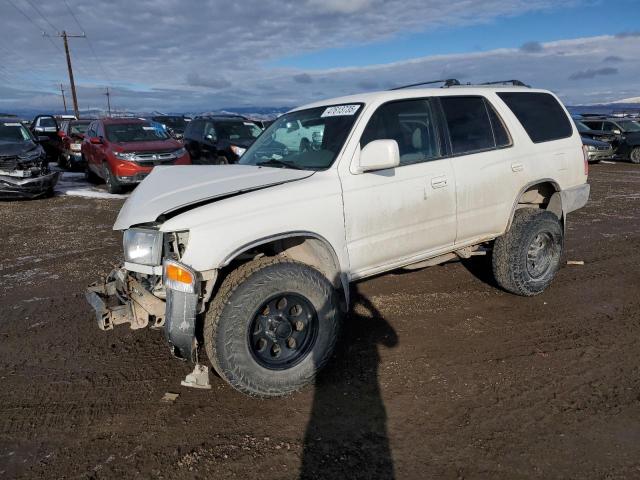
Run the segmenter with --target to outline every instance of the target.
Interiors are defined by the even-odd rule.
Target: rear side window
[[[518,119],[533,142],[538,143],[546,142],[571,137],[573,130],[570,121],[560,104],[552,95],[546,93],[526,92],[500,92],[496,93],[507,105]]]
[[[492,149],[496,147],[494,136],[488,110],[482,97],[440,97],[451,140],[453,154],[457,155]]]

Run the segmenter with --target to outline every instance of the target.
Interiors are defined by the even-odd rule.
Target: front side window
[[[238,121],[218,121],[211,127],[215,129],[218,140],[227,140],[231,141],[238,140],[252,140],[258,137],[263,131],[252,122]]]
[[[400,155],[400,166],[424,162],[442,156],[430,101],[423,99],[392,102],[382,105],[372,116],[361,138],[360,144],[362,149],[371,141],[385,139],[395,140],[398,144]]]
[[[447,97],[440,97],[451,140],[453,154],[458,155],[492,149],[496,148],[496,143],[488,110],[482,97]],[[505,131],[502,135],[501,142],[504,143]],[[496,122],[499,131],[499,118]]]
[[[350,104],[318,107],[289,113],[280,117],[266,130],[262,133],[237,163],[251,165],[260,165],[299,169],[320,170],[329,168],[335,160],[343,146],[362,108],[362,104]]]
[[[551,94],[535,92],[498,92],[497,94],[505,103],[521,123],[533,143],[546,142],[571,137],[573,130],[570,120],[559,102]]]
[[[165,130],[157,128],[150,123],[118,123],[106,125],[106,136],[109,141],[122,143],[131,142],[153,141],[169,139],[169,136]]]

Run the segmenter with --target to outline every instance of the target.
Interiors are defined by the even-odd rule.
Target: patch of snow
[[[107,199],[126,199],[130,194],[111,194],[107,192],[103,186],[97,186],[90,183],[85,179],[84,173],[80,172],[71,172],[63,171],[55,188],[56,195],[78,196],[86,198]],[[61,171],[56,167],[51,166],[51,171]]]
[[[63,195],[72,196],[76,196],[88,198],[105,199],[124,199],[128,197],[128,194],[111,194],[105,191],[102,191],[95,188],[83,188],[79,189],[75,189],[67,190],[60,192]]]

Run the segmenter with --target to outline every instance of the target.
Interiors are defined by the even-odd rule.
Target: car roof
[[[538,93],[552,93],[546,90],[517,86],[487,85],[463,85],[443,88],[406,88],[394,90],[377,91],[333,98],[315,102],[295,108],[293,111],[332,105],[363,103],[366,104],[375,102],[384,103],[388,101],[435,96],[452,96],[485,94],[489,92],[515,92]]]
[[[101,119],[104,125],[130,124],[138,124],[149,123],[149,120],[144,119],[136,117],[126,117],[122,118],[105,118]]]

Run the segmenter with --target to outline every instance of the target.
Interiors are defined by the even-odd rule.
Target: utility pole
[[[74,111],[76,118],[80,117],[78,105],[75,85],[68,43],[68,38],[86,38],[85,32],[80,35],[73,35],[69,34],[65,31],[61,31],[63,32],[58,33],[57,36],[63,38],[64,47],[65,51],[68,70],[73,103]]]
[[[110,98],[110,94],[109,89],[107,86],[105,95],[107,99],[108,110],[108,114],[110,118],[111,117],[111,113]]]
[[[63,87],[63,85],[61,82],[60,86],[62,97],[64,109],[65,115],[67,112],[67,108],[65,96],[65,91]]]

